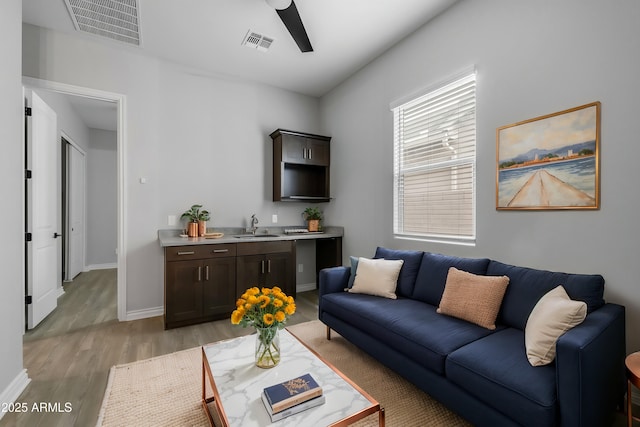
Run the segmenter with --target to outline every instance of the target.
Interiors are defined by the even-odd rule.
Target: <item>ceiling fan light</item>
[[[277,10],[282,10],[286,9],[291,5],[292,1],[293,0],[265,0],[268,5],[273,8]]]

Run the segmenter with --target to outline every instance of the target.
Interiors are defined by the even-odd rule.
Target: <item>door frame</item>
[[[62,216],[63,225],[64,233],[63,231],[64,244],[62,248],[65,265],[63,265],[63,270],[65,274],[63,278],[63,282],[71,282],[73,278],[69,278],[69,256],[71,246],[69,216],[69,189],[70,183],[68,174],[69,168],[69,148],[65,147],[64,154],[66,157],[66,165],[67,171],[61,171],[67,175],[64,184],[67,187],[62,190],[66,192],[66,200],[63,200],[63,204],[66,203],[66,213],[63,209]],[[63,144],[63,140],[79,152],[83,156],[85,165],[84,170],[84,176],[83,197],[86,206],[86,158],[87,154],[68,134],[61,130],[61,139],[60,143]],[[82,262],[82,267],[81,272],[87,271],[86,260],[87,237],[86,232],[87,228],[86,219],[86,208],[84,208],[82,221],[83,227],[82,231],[83,235]]]
[[[126,233],[127,228],[126,219],[126,202],[127,198],[126,181],[126,160],[125,155],[127,143],[126,126],[126,96],[122,94],[46,80],[22,76],[23,86],[33,89],[43,89],[64,94],[84,97],[97,100],[113,102],[117,105],[117,223],[117,312],[119,321],[126,321],[127,317],[126,254],[127,256]]]

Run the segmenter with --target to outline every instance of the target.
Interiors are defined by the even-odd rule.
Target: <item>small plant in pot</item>
[[[203,237],[206,232],[206,223],[210,218],[210,213],[206,210],[201,210],[202,205],[191,205],[191,207],[189,210],[184,212],[181,216],[181,218],[188,218],[187,233],[189,237],[196,237],[199,235]]]
[[[316,207],[307,207],[303,212],[304,219],[307,221],[307,228],[309,232],[315,232],[319,231],[319,224],[322,219],[322,212]]]

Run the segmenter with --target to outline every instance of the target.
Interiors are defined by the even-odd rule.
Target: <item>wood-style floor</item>
[[[232,325],[228,319],[164,331],[162,317],[125,322],[117,322],[116,289],[116,270],[100,270],[80,274],[72,283],[65,285],[65,293],[58,301],[58,308],[33,330],[24,335],[24,365],[31,381],[15,404],[26,404],[27,413],[8,412],[0,421],[0,426],[48,427],[53,426],[94,426],[97,420],[107,382],[109,371],[112,366],[161,355],[224,339],[250,334],[253,330]],[[297,313],[289,319],[288,324],[295,324],[317,319],[317,291],[298,293],[296,297]],[[40,403],[50,404],[48,410],[60,408],[60,412],[39,412],[33,410],[34,403],[39,407]],[[67,401],[71,406],[70,412],[64,412]]]
[[[164,331],[162,317],[126,322],[117,322],[116,293],[116,270],[100,270],[81,274],[72,283],[65,285],[65,293],[59,300],[59,307],[35,329],[26,333],[24,337],[24,364],[31,382],[15,403],[19,405],[26,404],[27,411],[23,413],[9,412],[0,420],[0,426],[48,427],[53,426],[95,426],[106,387],[109,369],[114,365],[140,360],[229,338],[249,334],[251,330],[231,325],[229,319]],[[289,321],[289,325],[317,319],[317,291],[299,293],[296,298],[297,312]],[[56,409],[57,403],[62,413],[33,411],[33,404],[50,404],[48,409]],[[625,414],[617,413],[613,427],[626,426]],[[69,413],[64,412],[67,401],[72,405]]]

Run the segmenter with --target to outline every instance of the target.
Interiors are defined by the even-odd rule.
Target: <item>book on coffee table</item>
[[[263,403],[270,417],[271,422],[275,422],[287,417],[304,411],[311,408],[324,404],[326,399],[324,395],[318,396],[304,402],[300,403],[282,411],[274,413],[268,400],[264,392],[261,394]]]
[[[263,392],[274,414],[284,410],[302,403],[322,395],[322,389],[310,374],[305,374],[296,378],[268,387],[264,388]]]

